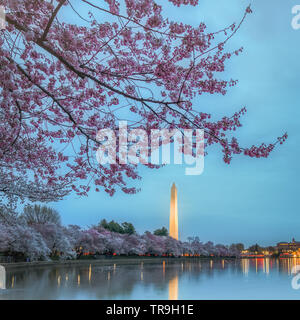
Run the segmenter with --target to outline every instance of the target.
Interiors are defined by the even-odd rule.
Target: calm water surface
[[[87,265],[87,266],[27,268],[12,271],[6,271],[5,282],[3,273],[0,280],[0,287],[5,288],[0,290],[0,299],[140,299],[271,299],[300,299],[300,290],[292,289],[291,282],[295,274],[291,274],[294,266],[300,265],[300,259],[262,259],[220,260],[160,261],[156,263],[144,263],[125,265],[116,263],[109,266],[99,266]]]

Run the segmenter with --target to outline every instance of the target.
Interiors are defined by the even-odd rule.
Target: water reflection
[[[169,280],[169,300],[178,300],[178,275],[176,274],[177,275],[173,278]]]
[[[89,269],[89,283],[91,283],[91,280],[92,268],[90,264]]]
[[[242,266],[242,272],[246,275],[248,275],[249,271],[249,259],[243,259],[241,260]]]
[[[92,264],[85,266],[29,268],[5,271],[0,267],[0,288],[5,290],[0,290],[0,299],[169,299],[173,300],[182,299],[268,299],[276,298],[281,299],[300,299],[300,292],[291,288],[292,271],[300,262],[300,258],[291,258],[277,259],[265,258],[235,260],[225,259],[216,260],[210,259],[196,259],[168,260],[153,262],[146,261],[136,264],[117,264],[97,266]]]
[[[0,289],[6,289],[6,272],[4,267],[0,266]]]

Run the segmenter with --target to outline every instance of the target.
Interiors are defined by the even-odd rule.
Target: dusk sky
[[[185,176],[185,165],[169,165],[158,170],[141,168],[140,173],[143,179],[136,184],[142,191],[135,195],[126,195],[119,191],[112,197],[103,192],[90,192],[88,197],[80,198],[74,194],[62,201],[50,204],[60,212],[64,224],[77,224],[83,227],[98,223],[103,218],[120,222],[128,221],[134,224],[138,232],[142,233],[146,230],[152,231],[163,226],[169,227],[170,188],[174,181],[178,187],[179,238],[184,241],[188,236],[199,236],[201,241],[228,244],[235,242],[242,242],[249,245],[257,242],[262,245],[273,245],[280,241],[288,241],[294,237],[300,241],[299,182],[299,152],[298,148],[300,137],[298,130],[300,120],[299,98],[300,54],[300,32],[291,28],[292,8],[297,2],[288,0],[261,0],[252,2],[253,14],[249,15],[239,31],[227,44],[228,51],[244,47],[244,53],[227,61],[227,70],[221,77],[239,79],[238,85],[230,89],[226,96],[208,95],[198,97],[193,103],[197,110],[214,114],[219,117],[230,116],[245,105],[248,111],[242,118],[243,127],[238,130],[237,135],[241,144],[247,147],[255,144],[276,142],[276,138],[288,131],[289,138],[285,143],[277,147],[267,159],[254,159],[236,155],[230,165],[224,164],[220,147],[209,147],[203,174],[198,176]],[[164,6],[165,12],[164,16],[196,26],[205,21],[209,31],[216,31],[240,20],[249,1],[233,0],[201,0],[196,8],[192,6],[177,8],[170,4]],[[83,10],[77,3],[76,8]]]

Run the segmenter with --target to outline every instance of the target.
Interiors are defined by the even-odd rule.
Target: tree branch
[[[52,15],[48,23],[40,40],[43,41],[45,41],[48,33],[53,22],[60,9],[64,4],[67,1],[65,0],[60,0],[60,1],[56,8],[52,14]]]

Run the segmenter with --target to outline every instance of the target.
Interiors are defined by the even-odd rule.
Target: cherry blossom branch
[[[54,20],[62,6],[64,5],[67,0],[60,0],[59,3],[52,14],[50,19],[47,25],[41,38],[41,41],[45,41],[48,33]]]

